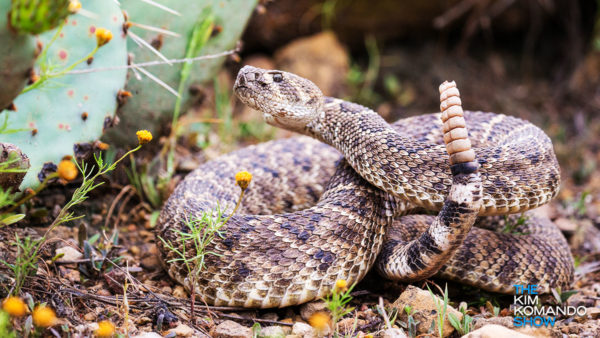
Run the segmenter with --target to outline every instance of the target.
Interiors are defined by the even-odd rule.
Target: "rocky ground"
[[[600,335],[600,275],[596,264],[600,250],[600,138],[600,92],[592,84],[600,77],[599,56],[593,53],[564,85],[543,77],[523,79],[514,73],[515,56],[492,52],[477,60],[436,51],[435,46],[381,49],[377,54],[378,69],[369,69],[366,62],[351,60],[346,49],[331,32],[298,39],[280,48],[271,56],[253,54],[244,56],[241,63],[288,70],[314,80],[328,96],[347,97],[375,108],[388,120],[437,110],[437,85],[444,79],[455,79],[461,91],[464,109],[501,112],[528,119],[541,127],[552,137],[562,170],[563,186],[558,198],[538,211],[552,218],[568,237],[577,266],[577,279],[573,286],[576,293],[564,300],[570,306],[585,306],[588,315],[581,317],[559,317],[554,328],[526,329],[515,330],[512,324],[512,297],[484,293],[476,289],[449,283],[447,312],[462,318],[464,314],[473,318],[470,337],[594,337]],[[53,327],[58,335],[75,337],[91,335],[100,320],[108,319],[117,324],[120,332],[139,337],[182,336],[251,337],[308,337],[327,334],[329,329],[319,332],[307,323],[313,314],[324,309],[321,301],[290,308],[261,311],[205,306],[197,301],[192,312],[189,296],[183,288],[170,280],[160,265],[152,224],[157,210],[137,195],[121,169],[109,178],[76,212],[87,215],[82,221],[57,228],[41,254],[43,258],[36,275],[28,279],[23,290],[39,301],[44,300],[53,307],[64,326]],[[351,336],[400,337],[404,335],[424,337],[436,335],[438,309],[427,287],[440,296],[447,282],[434,279],[408,285],[385,282],[372,271],[353,291],[350,306],[356,308],[336,324],[340,333]],[[245,131],[232,136],[224,135],[218,126],[183,138],[177,155],[179,170],[173,184],[199,163],[241,146],[274,137],[287,137],[289,133],[264,126],[259,115],[232,100],[232,128]],[[34,221],[26,226],[0,228],[0,259],[14,262],[15,250],[10,244],[16,231],[21,236],[40,234],[65,203],[76,186],[75,182],[67,185],[54,185],[35,198]],[[203,88],[205,98],[186,118],[191,122],[215,116],[214,88]],[[230,62],[218,79],[224,88],[230,88],[238,63]],[[443,327],[444,336],[457,337],[462,335],[446,321]],[[14,276],[0,264],[0,281],[12,281]],[[557,304],[557,297],[550,295],[543,298],[544,304]],[[201,142],[210,143],[209,147],[197,147]],[[94,249],[85,249],[85,239]],[[118,239],[110,238],[116,228]],[[413,309],[409,316],[406,312],[407,305]],[[380,301],[387,315],[381,313]]]

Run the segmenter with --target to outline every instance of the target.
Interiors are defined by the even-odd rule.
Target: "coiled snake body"
[[[185,220],[220,207],[231,211],[240,193],[232,178],[238,170],[248,170],[254,177],[244,197],[241,207],[206,250],[205,267],[200,272],[194,288],[208,304],[268,308],[298,304],[328,295],[338,278],[357,283],[374,264],[380,273],[389,279],[410,282],[436,275],[495,292],[512,293],[516,284],[538,284],[541,291],[546,292],[555,287],[567,288],[572,279],[573,263],[567,243],[560,232],[549,220],[528,214],[525,224],[501,215],[526,211],[548,202],[557,192],[561,175],[550,140],[539,128],[514,117],[478,112],[462,112],[457,89],[451,86],[441,91],[442,113],[406,118],[389,125],[375,112],[356,104],[333,98],[325,98],[312,82],[290,73],[264,70],[247,66],[239,72],[234,90],[244,103],[262,112],[268,123],[310,136],[272,141],[241,149],[204,164],[186,177],[178,186],[163,208],[156,230],[158,236],[193,257],[195,253],[193,243],[182,245],[176,229],[186,231]],[[157,240],[169,275],[190,289],[191,279],[176,253]],[[439,212],[437,216],[412,215],[422,209]]]

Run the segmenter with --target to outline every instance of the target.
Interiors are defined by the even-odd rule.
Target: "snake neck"
[[[320,114],[306,126],[304,133],[332,146],[341,152],[353,168],[371,184],[395,196],[416,206],[432,210],[440,210],[452,181],[440,182],[442,194],[436,192],[423,175],[434,176],[440,171],[444,171],[445,177],[451,177],[447,163],[448,156],[443,145],[432,145],[423,143],[398,133],[377,113],[363,106],[338,99],[328,97]]]

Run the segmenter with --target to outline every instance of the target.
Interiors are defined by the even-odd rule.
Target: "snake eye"
[[[276,74],[273,74],[273,81],[276,82],[281,82],[283,79],[282,74],[278,73],[274,73]]]

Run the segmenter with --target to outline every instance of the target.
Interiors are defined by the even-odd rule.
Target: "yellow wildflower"
[[[314,328],[320,331],[322,331],[329,327],[329,326],[331,322],[331,318],[328,313],[322,312],[314,312],[308,320],[309,324]]]
[[[66,181],[70,181],[74,180],[77,176],[78,174],[78,170],[75,164],[69,159],[65,159],[60,162],[58,166],[57,173],[59,177],[60,178]]]
[[[81,5],[80,1],[76,0],[71,0],[69,4],[68,8],[71,13],[76,13],[81,9]]]
[[[241,171],[237,173],[236,173],[235,177],[236,183],[242,190],[248,189],[247,188],[252,179],[252,174],[246,171]]]
[[[152,133],[147,130],[140,130],[136,132],[137,137],[140,145],[143,145],[150,142],[152,139]]]
[[[41,305],[35,308],[32,315],[34,324],[39,327],[49,327],[55,325],[57,322],[56,313],[50,307]]]
[[[367,334],[363,337],[366,338],[373,338],[373,335],[371,334]]]
[[[95,29],[95,34],[97,42],[97,46],[100,47],[106,44],[111,40],[113,36],[111,31],[105,28],[100,27]]]
[[[6,299],[3,303],[2,309],[5,311],[10,315],[14,317],[19,317],[24,316],[27,312],[27,307],[25,303],[21,298],[12,296]]]
[[[114,335],[115,331],[115,326],[112,322],[108,321],[105,320],[98,323],[98,328],[95,332],[95,334],[99,337],[111,337]]]
[[[343,279],[339,279],[341,280],[337,280],[335,286],[335,290],[339,292],[344,292],[347,288],[347,281]]]

